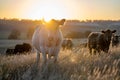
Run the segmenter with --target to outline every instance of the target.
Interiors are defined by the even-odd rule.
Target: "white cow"
[[[64,24],[65,20],[66,19],[63,19],[59,21],[52,19],[50,22],[40,25],[40,27],[37,27],[33,35],[32,40],[32,44],[36,50],[37,52],[37,64],[39,63],[40,57],[40,53],[42,53],[43,59],[43,63],[46,63],[47,59],[47,53],[48,55],[48,59],[51,59],[51,56],[54,56],[54,62],[58,61],[57,60],[58,54],[60,50],[63,39],[63,36],[61,30],[60,31],[59,26]]]

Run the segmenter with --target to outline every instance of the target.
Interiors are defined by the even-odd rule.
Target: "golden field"
[[[9,56],[1,55],[0,58],[0,80],[120,80],[120,47],[114,48],[110,48],[109,53],[103,53],[103,52],[99,55],[90,55],[88,49],[83,47],[77,47],[72,50],[67,50],[63,51],[61,50],[59,54],[58,63],[54,64],[52,60],[47,62],[50,64],[42,65],[42,56],[40,59],[40,63],[38,67],[35,66],[36,54],[34,53],[29,54],[25,54]]]

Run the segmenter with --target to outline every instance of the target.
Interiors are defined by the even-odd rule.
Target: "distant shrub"
[[[12,30],[12,31],[8,37],[8,39],[18,39],[20,35],[20,31],[16,29]]]

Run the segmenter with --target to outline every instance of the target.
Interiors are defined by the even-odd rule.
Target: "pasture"
[[[42,56],[40,59],[40,63],[38,68],[35,67],[36,55],[36,53],[28,54],[15,55],[11,56],[0,55],[0,80],[120,80],[120,46],[116,48],[112,48],[110,47],[109,53],[103,53],[102,51],[100,55],[90,55],[88,49],[83,47],[78,46],[74,46],[76,47],[71,51],[72,50],[68,50],[62,51],[61,49],[58,59],[58,63],[54,64],[53,61],[49,61],[49,64],[45,65],[42,65]],[[78,44],[78,42],[79,41],[75,40],[74,43]]]

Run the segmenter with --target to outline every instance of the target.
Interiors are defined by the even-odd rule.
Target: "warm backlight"
[[[25,17],[32,19],[39,19],[44,18],[46,22],[47,21],[48,21],[53,18],[58,19],[60,19],[65,17],[69,14],[66,13],[66,9],[65,11],[63,7],[60,7],[62,6],[58,4],[60,3],[48,3],[50,2],[46,3],[42,2],[44,3],[38,5],[37,3],[35,6],[35,4],[30,7],[28,7],[30,8],[26,10],[24,16]]]

